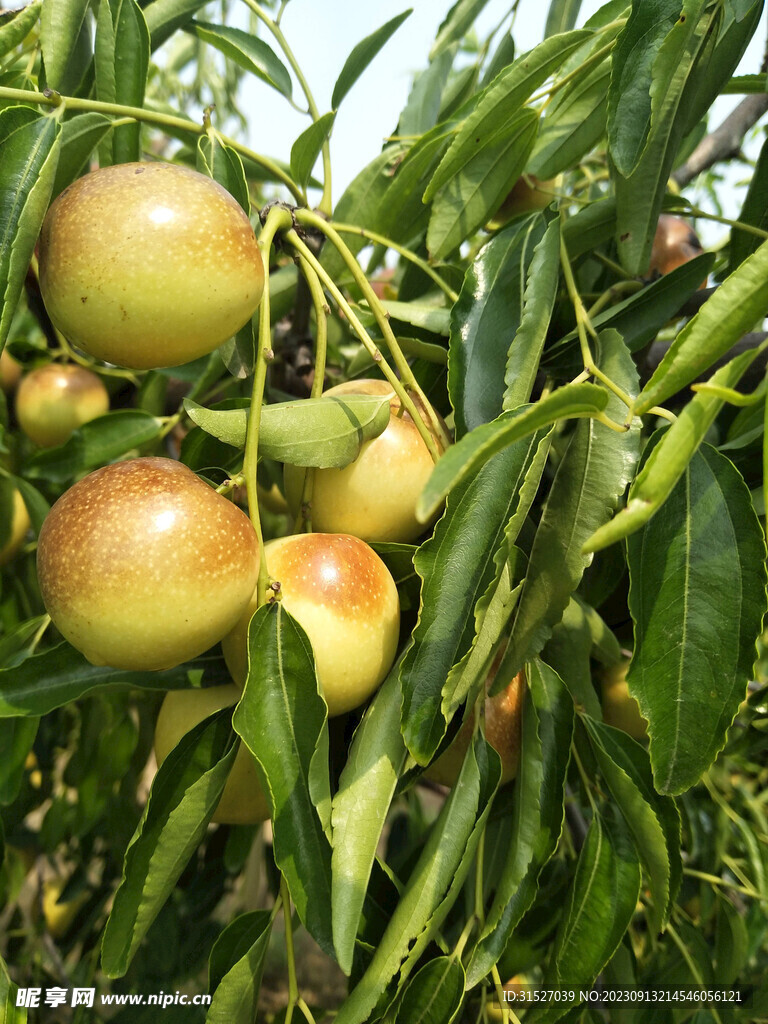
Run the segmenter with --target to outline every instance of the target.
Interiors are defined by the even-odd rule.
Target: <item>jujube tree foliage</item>
[[[9,1021],[26,1021],[17,988],[94,985],[98,993],[210,992],[210,1006],[185,1006],[179,1019],[242,1024],[275,1017],[260,980],[275,988],[275,942],[286,942],[279,1020],[362,1022],[748,1020],[768,1016],[768,816],[766,811],[765,520],[768,158],[739,152],[768,106],[765,68],[738,69],[763,15],[763,0],[611,0],[585,20],[574,0],[551,0],[544,39],[525,53],[515,43],[521,0],[486,39],[474,27],[486,0],[459,0],[446,14],[392,133],[338,198],[332,190],[333,124],[362,74],[387,76],[379,52],[408,27],[406,10],[341,55],[329,110],[320,108],[290,45],[290,3],[210,7],[199,0],[36,0],[0,16],[0,541],[0,1000]],[[269,156],[248,145],[238,90],[250,75],[273,87],[275,118],[285,102],[304,108],[308,122],[288,153]],[[722,1004],[582,1006],[577,993],[599,979],[611,986],[733,988],[740,996]],[[718,207],[720,165],[738,158],[746,169],[735,220]],[[503,989],[512,992],[571,988],[574,997],[511,1008]],[[338,983],[330,999],[300,969],[310,953]],[[721,94],[743,95],[722,127],[709,113]],[[702,250],[692,226],[717,222],[721,244]],[[103,1011],[97,998],[91,1020],[137,1020],[137,1010]],[[57,391],[54,412],[40,380],[86,381]]]

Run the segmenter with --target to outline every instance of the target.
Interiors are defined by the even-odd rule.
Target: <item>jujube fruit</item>
[[[16,412],[20,427],[31,440],[42,447],[52,447],[64,443],[77,428],[109,411],[109,395],[100,378],[90,371],[77,365],[49,363],[26,374],[22,380],[16,395]]]
[[[351,534],[368,542],[412,542],[428,528],[416,519],[415,510],[418,498],[434,468],[434,462],[411,417],[406,413],[399,417],[400,401],[389,382],[375,379],[363,379],[340,384],[325,391],[324,396],[340,396],[358,394],[390,396],[390,420],[382,434],[364,443],[357,458],[345,468],[315,469],[311,499],[311,527],[318,532]],[[285,465],[285,495],[293,515],[297,514],[300,506],[306,469]]]
[[[502,691],[492,697],[485,697],[485,738],[500,756],[502,769],[501,784],[509,783],[516,775],[520,758],[522,710],[526,687],[525,671],[520,671]],[[454,786],[472,738],[474,722],[471,714],[463,724],[450,746],[427,768],[424,774],[428,779],[446,786]],[[498,658],[485,685],[490,685],[500,660]]]
[[[201,721],[223,707],[233,706],[240,700],[241,690],[233,684],[197,689],[170,690],[163,701],[155,728],[154,748],[159,767],[183,736]],[[254,824],[270,818],[270,809],[259,780],[253,757],[246,745],[241,742],[212,821],[226,824]]]
[[[264,281],[263,265],[255,236],[245,212],[227,191],[211,179],[185,167],[164,163],[130,163],[99,169],[79,179],[61,193],[47,213],[41,233],[39,264],[41,293],[52,322],[70,341],[100,360],[141,369],[182,364],[213,351],[248,322],[260,302]]]
[[[603,718],[606,723],[625,732],[639,742],[647,739],[647,722],[642,716],[637,701],[630,695],[626,678],[630,662],[628,658],[604,671],[601,680],[602,704]]]
[[[15,490],[13,494],[13,500],[11,516],[10,531],[7,539],[0,549],[0,566],[7,564],[18,552],[22,547],[31,524],[26,505],[19,491]]]
[[[132,670],[157,670],[170,668],[202,653],[234,627],[252,595],[258,573],[258,544],[254,528],[243,512],[216,492],[182,464],[164,458],[140,458],[100,468],[74,485],[54,504],[41,529],[38,548],[38,574],[44,603],[57,629],[94,664]]]
[[[654,238],[647,277],[652,278],[665,275],[702,253],[703,249],[697,234],[685,220],[669,214],[662,214],[659,218]],[[706,287],[706,278],[700,287]]]
[[[20,363],[4,349],[0,355],[0,389],[7,393],[11,392],[17,384],[22,374],[22,367]]]
[[[265,555],[270,576],[280,583],[283,606],[305,630],[313,647],[318,677],[331,717],[350,710],[366,701],[382,682],[393,662],[398,642],[400,610],[396,585],[385,564],[367,544],[352,536],[328,534],[304,534],[277,539],[265,544]],[[247,628],[256,607],[255,597],[233,630],[222,643],[226,663],[235,682],[244,686],[247,674]]]

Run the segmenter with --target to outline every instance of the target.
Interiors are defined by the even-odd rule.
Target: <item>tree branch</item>
[[[726,118],[720,126],[702,140],[685,163],[673,173],[672,178],[681,188],[688,184],[700,173],[720,161],[732,158],[739,155],[744,137],[768,110],[768,93],[747,95]]]

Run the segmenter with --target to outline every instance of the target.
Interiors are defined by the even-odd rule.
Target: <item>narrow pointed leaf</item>
[[[451,1024],[455,1020],[464,999],[465,981],[465,973],[460,961],[451,957],[444,956],[435,958],[424,965],[410,980],[397,1009],[397,1024]]]
[[[544,32],[546,38],[557,34],[566,32],[573,29],[576,23],[581,5],[581,0],[551,0]]]
[[[153,0],[144,9],[146,20],[150,32],[151,50],[155,50],[164,42],[179,28],[189,23],[196,12],[205,5],[206,0]]]
[[[290,163],[292,176],[300,187],[305,188],[310,180],[312,170],[325,142],[329,136],[335,119],[335,110],[324,115],[310,125],[296,140],[291,148]]]
[[[630,609],[635,625],[635,648],[628,676],[629,689],[649,723],[650,749],[656,788],[663,793],[680,793],[694,784],[720,751],[751,676],[766,606],[765,540],[747,488],[736,468],[718,451],[706,445],[700,449],[659,513],[627,543],[630,574]]]
[[[240,155],[233,149],[223,143],[217,133],[211,132],[199,139],[197,149],[197,170],[206,174],[225,188],[239,203],[245,212],[250,215],[250,199],[247,180]],[[270,292],[274,279],[270,276]]]
[[[591,559],[582,553],[582,546],[597,526],[606,522],[622,496],[634,472],[640,449],[639,421],[635,420],[630,430],[620,435],[591,418],[577,424],[568,448],[559,466],[537,529],[522,594],[514,617],[511,636],[505,659],[510,675],[541,651],[555,624],[559,622]],[[600,363],[603,370],[632,396],[637,389],[637,373],[631,357],[616,332],[605,332],[600,335],[602,353]],[[612,394],[605,411],[616,420],[626,418],[626,407]]]
[[[336,1024],[364,1024],[387,986],[396,977],[400,983],[406,979],[440,926],[460,892],[470,867],[489,812],[491,799],[497,787],[500,774],[500,762],[494,750],[479,736],[465,759],[458,779],[433,826],[419,858],[366,971],[336,1015]]]
[[[368,66],[403,22],[411,15],[413,9],[408,9],[390,20],[355,46],[347,58],[334,86],[331,102],[332,110],[337,110],[341,102]]]
[[[40,115],[30,107],[16,106],[0,110],[0,351],[4,346],[24,281],[50,198],[58,160],[60,127],[54,118]]]
[[[460,437],[480,424],[489,422],[502,412],[508,355],[514,348],[516,335],[524,314],[524,292],[536,250],[546,231],[546,222],[543,216],[537,215],[501,232],[481,250],[467,271],[458,300],[450,311],[450,324],[448,387],[456,417],[457,433]],[[536,366],[527,369],[535,375]],[[557,266],[559,274],[559,248]]]
[[[102,967],[108,978],[120,977],[124,975],[142,939],[159,912],[190,857],[202,839],[222,792],[237,751],[237,744],[231,743],[230,709],[223,709],[196,726],[182,738],[158,770],[141,820],[126,852],[123,877],[115,895],[102,943]]]
[[[88,0],[43,0],[41,14],[40,41],[45,68],[46,82],[49,88],[60,90],[65,82],[85,19],[89,4]]]
[[[356,458],[364,442],[381,434],[389,421],[389,399],[363,395],[303,400],[266,406],[262,412],[259,448],[263,456],[298,466],[343,467]],[[244,447],[247,427],[247,409],[209,410],[187,399],[184,405],[192,420],[214,437],[236,447]]]
[[[0,58],[9,53],[22,43],[37,22],[40,17],[42,5],[42,0],[33,0],[35,1],[17,10],[4,11],[0,20]]]
[[[490,423],[477,427],[449,449],[438,462],[419,500],[417,514],[421,520],[426,522],[451,490],[473,475],[494,455],[530,434],[559,420],[570,418],[589,418],[603,412],[609,405],[609,394],[604,388],[588,383],[567,384],[533,404],[503,413]]]
[[[476,151],[449,182],[442,186],[434,197],[427,235],[427,248],[434,259],[445,259],[487,222],[498,209],[525,167],[535,141],[538,128],[538,117],[534,111],[525,108],[512,117],[488,139],[482,139]]]
[[[564,817],[565,785],[574,720],[572,700],[557,673],[539,661],[527,665],[528,691],[523,713],[521,760],[513,797],[513,831],[508,856],[481,934],[472,951],[467,970],[467,985],[469,989],[485,977],[503,953],[511,934],[535,898],[540,872],[554,852],[560,838]]]
[[[725,353],[768,312],[768,242],[764,242],[723,282],[678,335],[638,397],[636,411],[642,413],[663,402],[688,384]]]
[[[138,107],[143,106],[149,64],[150,46],[149,33],[143,13],[136,0],[105,0],[99,6],[95,45],[95,67],[97,98],[103,102]],[[142,157],[140,123],[115,127],[112,138],[112,156],[115,163],[137,161]]]
[[[190,29],[202,40],[213,46],[240,67],[253,74],[285,96],[290,98],[292,91],[292,80],[288,70],[269,45],[257,36],[240,29],[226,25],[221,25],[200,21],[193,21]]]
[[[205,1019],[207,1024],[252,1024],[257,1012],[260,985],[271,932],[272,916],[268,911],[253,911],[241,915],[229,924],[219,936],[211,949],[209,967],[210,979],[209,990],[214,995]]]
[[[84,171],[91,155],[101,142],[112,130],[112,119],[100,113],[88,112],[72,117],[61,125],[61,148],[51,195],[52,200]]]
[[[436,39],[430,52],[430,60],[434,60],[437,56],[454,43],[459,42],[472,26],[475,20],[486,5],[489,0],[456,0],[440,26]]]
[[[331,849],[316,804],[330,799],[327,758],[327,707],[318,690],[311,644],[304,631],[279,604],[259,607],[249,626],[249,672],[243,695],[233,717],[234,727],[255,757],[264,779],[272,812],[274,860],[285,877],[293,901],[304,925],[322,948],[333,956],[331,924]],[[324,775],[315,758],[317,750],[325,751]]]

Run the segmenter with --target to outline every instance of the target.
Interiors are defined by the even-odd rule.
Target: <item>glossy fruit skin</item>
[[[607,670],[601,681],[603,719],[606,723],[625,732],[633,738],[641,742],[645,741],[648,737],[646,720],[642,716],[637,702],[629,693],[626,677],[630,662],[627,659]]]
[[[70,488],[53,506],[41,529],[38,547],[38,575],[43,599],[56,627],[91,663],[130,670],[168,669],[202,653],[224,636],[238,620],[253,593],[258,571],[258,544],[255,532],[246,515],[194,475],[186,466],[166,458],[139,458],[98,469]]]
[[[265,274],[256,238],[244,211],[228,192],[211,179],[185,167],[164,163],[130,163],[99,169],[79,179],[61,193],[49,209],[42,228],[39,260],[41,293],[54,325],[73,343],[95,357],[119,365],[142,369],[179,365],[209,353],[237,332],[251,317],[260,302]]]
[[[183,736],[201,721],[223,707],[233,706],[240,700],[241,690],[233,684],[199,689],[174,690],[167,693],[160,710],[155,729],[154,749],[159,766]],[[245,744],[241,742],[218,805],[211,821],[226,824],[255,824],[270,818],[270,809],[259,780],[253,757]]]
[[[413,542],[429,527],[416,519],[415,510],[418,498],[434,468],[434,462],[412,419],[407,413],[398,418],[400,402],[391,386],[384,380],[366,379],[344,383],[328,389],[323,396],[362,394],[390,396],[390,421],[382,434],[364,443],[356,460],[342,469],[317,469],[314,473],[311,504],[312,529],[319,532],[350,534],[368,542]],[[300,506],[305,472],[303,468],[286,465],[284,475],[286,496],[291,513],[296,517]]]
[[[331,717],[356,708],[368,699],[382,682],[393,663],[398,643],[400,611],[396,585],[384,563],[367,544],[352,536],[332,534],[303,534],[274,540],[265,545],[265,555],[270,576],[281,583],[282,605],[303,627],[313,647],[318,677]],[[239,686],[244,685],[247,674],[247,628],[256,606],[255,596],[249,607],[222,645],[226,663],[233,678]]]
[[[16,412],[20,427],[31,440],[43,447],[53,447],[64,443],[79,426],[109,411],[109,395],[100,378],[90,371],[77,365],[49,363],[26,374],[22,380],[16,395]]]
[[[0,566],[7,564],[17,553],[22,547],[31,524],[29,515],[25,504],[20,492],[16,490],[13,496],[13,505],[10,535],[0,550]]]
[[[700,240],[689,224],[681,218],[663,213],[659,218],[653,242],[649,268],[647,276],[653,278],[664,275],[681,266],[702,253],[703,249]],[[706,287],[706,278],[700,287]]]
[[[7,394],[13,391],[21,377],[22,371],[22,367],[20,363],[4,349],[0,355],[0,388]]]
[[[485,703],[485,737],[499,754],[502,766],[501,785],[508,783],[516,776],[520,757],[522,710],[527,685],[524,670],[515,675],[507,687],[493,697],[487,697]],[[424,774],[428,779],[451,788],[456,782],[473,734],[473,721],[471,717],[464,722],[451,745],[426,770]],[[492,669],[488,682],[492,679],[494,673]]]

